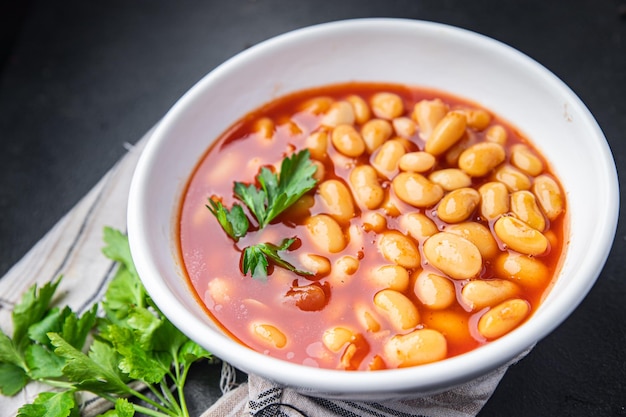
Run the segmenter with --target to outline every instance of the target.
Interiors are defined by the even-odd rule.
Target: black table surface
[[[575,91],[596,117],[613,151],[618,171],[626,169],[626,0],[519,1],[389,0],[284,1],[277,0],[171,1],[166,0],[50,1],[0,2],[0,276],[15,263],[125,154],[125,144],[137,142],[165,113],[171,105],[203,75],[233,55],[261,41],[290,30],[322,22],[361,17],[399,17],[441,22],[487,35],[519,49],[551,70]],[[523,360],[510,369],[479,416],[626,416],[626,274],[622,269],[626,255],[626,232],[621,221],[607,264],[593,289],[574,313]],[[202,392],[204,383],[215,383],[215,377],[201,372],[194,375],[190,389]],[[215,396],[194,401],[192,407],[197,415]]]

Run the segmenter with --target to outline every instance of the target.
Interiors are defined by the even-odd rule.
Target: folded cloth
[[[203,413],[201,417],[272,417],[276,416],[287,417],[423,417],[475,417],[491,396],[508,368],[525,356],[533,348],[530,348],[510,362],[483,376],[445,392],[425,397],[379,402],[344,401],[304,396],[292,389],[279,386],[263,378],[253,375],[248,375],[248,382],[240,385],[235,389],[225,393],[213,406]]]
[[[35,283],[40,285],[63,274],[64,278],[58,292],[63,295],[63,301],[80,314],[105,294],[106,284],[114,274],[113,263],[100,254],[103,226],[110,226],[124,230],[126,225],[126,206],[131,177],[141,150],[149,135],[150,131],[117,165],[65,216],[0,281],[0,325],[7,335],[11,333],[11,310],[28,288]],[[295,417],[338,416],[375,416],[380,417],[393,416],[464,417],[476,415],[492,394],[510,363],[483,377],[447,392],[427,397],[379,403],[339,401],[303,396],[292,389],[281,387],[255,375],[249,375],[248,381],[231,390],[223,389],[224,395],[204,413],[201,417],[244,416],[266,417],[273,416]],[[20,406],[33,400],[38,393],[50,388],[42,384],[32,383],[16,397],[0,397],[0,417],[15,416]],[[91,417],[99,414],[112,407],[109,402],[85,393],[81,413],[83,417]]]

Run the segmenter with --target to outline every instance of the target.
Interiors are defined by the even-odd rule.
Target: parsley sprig
[[[216,218],[226,233],[237,242],[242,237],[246,235],[249,228],[249,222],[241,206],[235,203],[230,211],[223,206],[221,202],[209,198],[209,205],[206,206]]]
[[[262,243],[244,248],[242,266],[244,274],[250,272],[253,277],[263,280],[267,278],[267,271],[269,264],[268,259],[272,260],[275,264],[286,269],[301,275],[310,275],[310,272],[298,269],[288,262],[281,258],[279,252],[287,250],[295,241],[295,237],[288,239],[284,239],[279,246],[269,243]]]
[[[38,287],[34,285],[27,291],[12,312],[13,330],[12,338],[0,331],[0,393],[9,396],[15,395],[31,381],[39,381],[57,389],[53,392],[41,392],[32,403],[21,406],[17,417],[76,417],[80,415],[80,405],[75,394],[81,391],[89,391],[111,402],[115,408],[101,417],[132,417],[136,412],[155,417],[189,417],[183,389],[191,365],[199,359],[211,358],[211,354],[186,337],[163,316],[147,294],[139,279],[132,261],[126,237],[117,230],[106,228],[104,234],[106,245],[103,251],[106,256],[118,263],[118,269],[107,289],[104,299],[80,316],[68,307],[60,308],[53,305],[53,298],[62,277]],[[152,395],[136,390],[137,382],[142,383]],[[145,405],[132,403],[128,398],[140,399]],[[94,337],[91,344],[86,343],[90,334]],[[99,308],[103,311],[103,317],[98,317]],[[175,394],[170,389],[170,385],[175,385]]]
[[[245,205],[256,220],[259,230],[263,229],[273,220],[291,206],[301,197],[315,186],[317,181],[313,177],[317,167],[311,163],[309,149],[305,149],[301,151],[283,159],[279,175],[266,167],[262,167],[256,178],[258,185],[235,182],[233,189],[234,195]],[[269,261],[279,266],[302,275],[311,275],[310,272],[299,269],[281,257],[279,252],[288,250],[295,241],[295,238],[285,239],[278,245],[267,242],[245,247],[242,256],[242,269],[244,274],[250,272],[253,278],[267,279]],[[247,234],[250,223],[241,205],[235,202],[229,211],[220,201],[210,198],[207,207],[216,218],[226,233],[236,242]]]
[[[240,182],[235,182],[234,192],[237,197],[246,204],[256,218],[260,229],[262,229],[281,213],[293,204],[308,191],[315,187],[316,181],[313,177],[317,167],[311,163],[309,151],[306,149],[289,157],[284,158],[281,164],[280,174],[278,175],[266,167],[262,168],[256,179],[262,188],[258,188],[253,184],[246,185]]]

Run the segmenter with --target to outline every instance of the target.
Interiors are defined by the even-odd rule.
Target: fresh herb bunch
[[[283,159],[279,175],[266,167],[262,167],[256,179],[260,187],[235,181],[233,190],[236,197],[245,204],[256,220],[260,231],[318,183],[313,177],[317,168],[311,161],[308,148],[301,151]],[[244,274],[250,272],[253,278],[266,279],[270,259],[276,265],[301,275],[311,275],[310,272],[299,269],[282,258],[278,252],[288,250],[295,241],[295,238],[285,239],[278,245],[267,242],[245,247],[242,256],[242,269]],[[216,218],[226,233],[236,242],[247,234],[250,223],[241,205],[236,202],[229,211],[220,201],[210,198],[207,207]]]
[[[120,231],[105,227],[103,254],[118,263],[116,274],[108,286],[104,299],[80,316],[67,307],[53,306],[52,300],[62,277],[37,288],[35,284],[23,296],[12,312],[13,332],[12,338],[0,331],[0,392],[7,396],[15,395],[31,381],[38,381],[54,387],[55,391],[39,393],[33,403],[22,406],[18,412],[18,417],[76,417],[80,416],[79,403],[75,394],[80,391],[88,391],[111,402],[115,408],[105,413],[101,417],[132,417],[136,412],[155,417],[189,417],[183,389],[191,365],[199,359],[212,358],[211,354],[181,333],[159,311],[140,282],[131,257],[127,239]],[[140,382],[153,394],[147,395],[135,389]],[[134,404],[127,398],[135,398],[147,405]],[[174,394],[169,387],[173,384],[177,388]],[[104,317],[97,316],[101,308]]]

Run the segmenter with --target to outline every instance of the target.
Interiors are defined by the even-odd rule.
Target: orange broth
[[[421,255],[421,266],[408,270],[410,278],[408,288],[402,292],[418,308],[420,320],[416,328],[399,330],[393,327],[387,316],[372,304],[375,294],[382,289],[366,278],[369,270],[391,263],[381,255],[377,243],[377,233],[365,226],[360,215],[366,211],[377,211],[385,216],[387,230],[397,230],[404,234],[399,219],[404,213],[419,212],[430,218],[441,232],[450,226],[438,218],[435,207],[417,208],[400,200],[395,196],[389,180],[380,176],[378,180],[388,196],[385,204],[374,210],[367,210],[355,202],[355,217],[341,227],[349,243],[341,252],[323,254],[333,266],[340,257],[348,255],[359,260],[358,270],[352,275],[332,273],[325,276],[304,277],[272,265],[266,282],[241,272],[241,251],[247,246],[261,242],[279,243],[283,238],[298,237],[297,244],[281,254],[290,262],[299,266],[299,254],[321,252],[307,236],[305,217],[326,211],[315,188],[307,193],[315,202],[298,217],[290,216],[288,211],[261,231],[252,230],[238,242],[233,242],[206,207],[208,197],[218,197],[228,209],[237,201],[233,193],[234,181],[253,184],[261,166],[279,167],[282,159],[306,147],[305,140],[314,131],[327,128],[318,126],[323,114],[303,110],[303,102],[316,97],[331,97],[335,102],[356,94],[368,102],[373,94],[383,91],[397,94],[403,99],[405,111],[403,116],[410,117],[414,105],[421,100],[439,98],[452,109],[479,109],[478,105],[449,94],[420,88],[392,84],[348,83],[304,91],[279,98],[244,116],[219,137],[204,156],[188,182],[181,207],[179,222],[180,252],[188,279],[208,314],[234,338],[254,350],[295,363],[333,369],[368,370],[399,366],[385,357],[384,344],[394,335],[424,328],[436,329],[444,336],[447,344],[445,357],[456,356],[490,342],[477,330],[477,323],[490,307],[472,311],[461,299],[461,290],[470,280],[515,279],[502,277],[494,266],[494,259],[484,259],[480,275],[470,279],[450,279],[454,286],[456,302],[444,309],[431,309],[423,304],[413,290],[416,275],[423,269],[444,276],[430,264],[423,253],[423,241],[415,241]],[[531,309],[525,320],[537,309],[559,267],[566,237],[566,215],[562,214],[553,221],[545,220],[551,246],[547,252],[534,257],[547,267],[548,277],[536,285],[520,286],[516,297],[527,301]],[[514,144],[526,144],[543,163],[543,174],[555,178],[549,169],[549,164],[520,132],[486,108],[491,117],[487,128],[468,130],[457,146],[466,147],[483,140],[488,126],[499,125],[504,127],[508,137],[504,146],[507,151],[506,164],[510,159],[509,151]],[[325,179],[337,179],[348,185],[350,171],[355,166],[368,163],[373,156],[366,153],[353,159],[340,155],[329,140],[326,158],[320,161],[325,167]],[[357,353],[344,358],[350,342],[334,353],[323,344],[324,331],[338,326],[353,331],[356,335],[352,340]],[[324,298],[321,308],[308,311],[302,310],[289,294],[314,285],[318,294],[322,291]],[[273,343],[255,333],[254,325],[260,323],[272,325],[286,337],[284,343]],[[422,151],[425,143],[418,130],[402,141],[408,151]],[[267,139],[256,127],[262,118],[273,120],[273,135]],[[363,328],[363,307],[380,325],[378,332]],[[477,208],[467,221],[479,222],[493,232],[493,221],[484,220]],[[435,170],[452,167],[443,155],[424,176]],[[472,180],[471,187],[475,189],[494,178],[489,174]],[[514,252],[493,234],[501,253]],[[253,226],[254,221],[248,210],[243,207]]]

